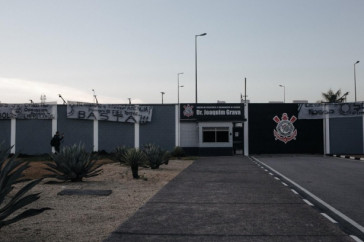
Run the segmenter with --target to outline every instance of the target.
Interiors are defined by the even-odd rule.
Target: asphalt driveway
[[[131,217],[112,233],[106,241],[291,241],[353,241],[352,237],[342,231],[338,225],[331,222],[315,209],[304,202],[301,197],[293,193],[289,187],[283,185],[279,179],[263,169],[247,157],[237,156],[233,157],[214,157],[200,158],[169,183]]]
[[[364,162],[362,161],[315,155],[261,155],[255,157],[262,162],[309,191],[360,225],[364,227]]]

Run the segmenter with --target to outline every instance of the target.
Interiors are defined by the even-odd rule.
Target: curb
[[[341,155],[331,154],[327,154],[327,156],[330,156],[340,158],[355,160],[359,160],[364,161],[364,158],[358,157],[347,155]]]

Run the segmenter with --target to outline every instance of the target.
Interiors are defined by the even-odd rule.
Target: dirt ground
[[[51,209],[44,212],[39,215],[24,219],[11,225],[3,227],[0,231],[0,241],[101,241],[107,238],[109,234],[128,218],[133,215],[136,211],[165,185],[183,170],[190,165],[193,161],[171,160],[168,165],[163,165],[158,169],[154,170],[143,168],[139,169],[139,174],[142,178],[138,180],[132,179],[131,171],[129,167],[123,166],[118,163],[111,163],[108,161],[101,161],[105,163],[102,167],[103,171],[99,176],[86,179],[82,182],[73,183],[69,182],[63,183],[55,183],[49,184],[49,181],[57,181],[49,178],[43,180],[43,181],[31,190],[29,194],[39,192],[41,192],[40,199],[33,203],[27,206],[27,208],[35,208],[50,207]],[[56,195],[64,189],[93,189],[112,190],[112,194],[108,196],[76,195],[68,196]],[[32,167],[25,172],[27,176],[33,178],[39,178],[45,173],[44,169],[45,165],[41,162],[32,162]]]

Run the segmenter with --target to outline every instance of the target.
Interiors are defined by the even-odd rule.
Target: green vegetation
[[[32,203],[40,198],[39,193],[32,194],[26,195],[31,189],[39,183],[42,179],[33,180],[22,187],[13,195],[9,199],[5,199],[13,189],[15,184],[26,181],[23,177],[24,177],[23,172],[29,167],[29,163],[18,159],[14,156],[8,159],[9,152],[11,148],[3,149],[0,145],[0,228],[7,225],[14,223],[20,220],[28,217],[37,215],[50,208],[31,209],[27,209],[23,212],[13,218],[9,218],[9,216],[19,209],[24,207]]]
[[[168,164],[169,158],[169,156],[167,152],[162,150],[159,146],[152,144],[147,144],[143,146],[142,150],[145,154],[150,167],[152,168],[150,169],[157,169],[163,164]]]
[[[186,153],[185,155],[185,152],[182,147],[178,146],[176,146],[172,152],[171,155],[173,157],[177,157],[175,158],[181,159],[181,157],[185,157]]]
[[[344,93],[346,94],[341,95],[341,89],[335,92],[331,89],[329,89],[327,93],[322,93],[323,99],[324,97],[324,102],[333,103],[341,103],[346,101],[346,96],[350,93],[348,92]]]
[[[65,181],[77,182],[82,181],[83,178],[87,178],[96,176],[101,173],[102,169],[98,169],[103,165],[101,164],[97,164],[97,160],[95,156],[87,152],[82,144],[75,145],[71,146],[66,146],[57,154],[52,154],[51,156],[54,162],[48,162],[46,170],[53,172],[46,177],[56,178]]]
[[[125,164],[124,156],[128,150],[129,149],[125,146],[119,146],[117,147],[116,147],[114,152],[112,156],[111,157],[112,160],[119,162],[122,164]]]
[[[145,153],[139,149],[131,148],[124,153],[124,154],[121,159],[122,159],[122,162],[130,166],[132,171],[133,177],[135,179],[139,179],[140,177],[138,173],[139,166],[140,166],[144,165],[147,160]]]

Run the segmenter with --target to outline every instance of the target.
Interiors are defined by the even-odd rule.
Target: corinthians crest
[[[287,113],[283,113],[281,119],[277,116],[276,115],[273,119],[277,124],[276,128],[274,131],[274,135],[276,140],[280,140],[286,144],[291,140],[295,140],[297,135],[297,131],[294,126],[293,123],[298,119],[294,116],[292,116],[289,120]]]
[[[190,117],[194,115],[193,106],[194,105],[189,105],[190,104],[182,106],[184,107],[183,115],[187,117]]]

